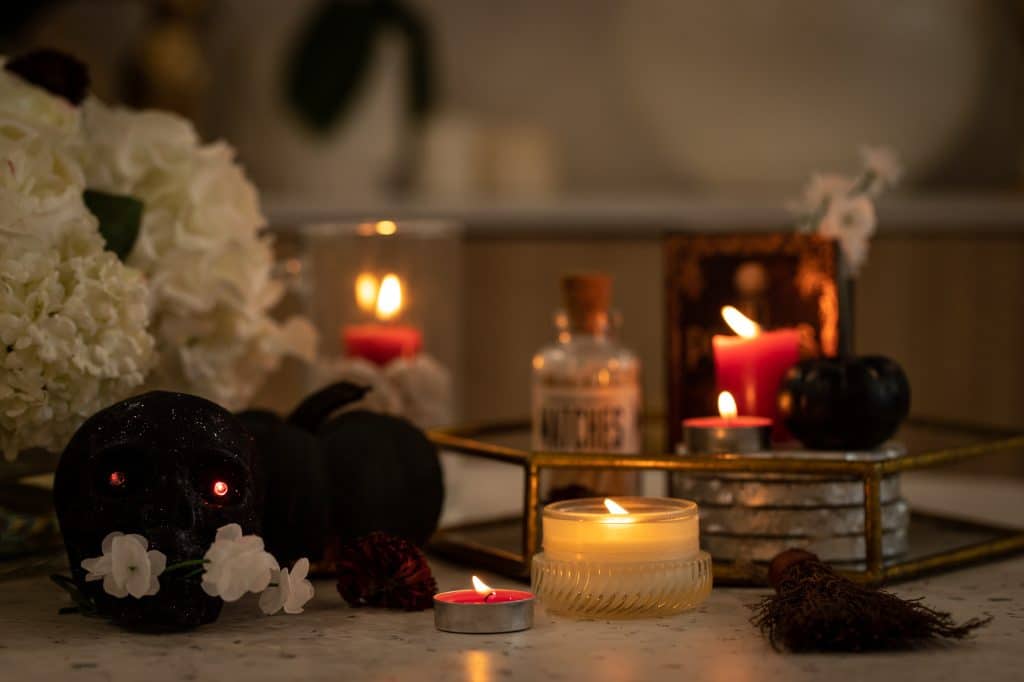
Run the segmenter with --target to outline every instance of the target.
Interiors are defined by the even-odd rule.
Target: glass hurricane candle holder
[[[586,498],[555,503],[545,507],[543,513],[543,551],[532,559],[533,592],[550,613],[589,618],[633,618],[671,615],[694,607],[703,601],[712,589],[711,557],[700,549],[697,504],[686,500],[659,498],[624,497],[614,499]]]
[[[378,411],[400,414],[427,428],[449,423],[458,413],[462,353],[460,332],[462,325],[462,227],[457,223],[438,220],[378,220],[346,223],[325,222],[305,225],[301,230],[303,284],[306,312],[319,331],[320,343],[317,361],[309,370],[306,390],[313,391],[342,378],[378,388],[370,401]]]

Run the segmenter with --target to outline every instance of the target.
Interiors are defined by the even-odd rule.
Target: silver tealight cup
[[[441,631],[468,634],[490,634],[522,631],[532,627],[535,601],[533,593],[524,590],[492,589],[473,576],[474,588],[440,593],[434,596],[434,615],[436,628]]]

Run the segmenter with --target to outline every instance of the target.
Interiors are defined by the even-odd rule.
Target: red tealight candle
[[[685,446],[688,454],[744,453],[760,451],[768,448],[772,423],[768,418],[756,416],[738,416],[736,402],[730,392],[724,391],[719,394],[718,401],[719,416],[691,418],[683,421]]]
[[[438,593],[434,598],[435,627],[441,631],[472,634],[513,632],[532,628],[534,595],[526,590],[492,589],[477,577],[472,576],[474,588]]]
[[[739,413],[769,418],[775,425],[774,436],[776,440],[786,440],[787,433],[777,418],[776,398],[781,381],[787,370],[799,361],[800,333],[797,329],[783,329],[764,333],[758,325],[730,305],[722,309],[723,316],[738,336],[715,335],[712,340],[715,363],[717,390],[730,392],[736,399]]]
[[[415,356],[422,348],[422,335],[419,329],[411,326],[377,322],[343,327],[342,338],[348,356],[361,357],[382,367],[397,358]],[[395,318],[402,308],[403,297],[400,279],[394,274],[385,275],[378,288],[376,277],[365,272],[357,278],[355,288],[357,305],[364,310],[373,310],[378,320],[386,321]]]

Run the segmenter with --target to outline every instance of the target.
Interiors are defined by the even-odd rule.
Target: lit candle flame
[[[737,405],[733,396],[729,391],[722,391],[718,397],[718,408],[720,416],[728,419],[735,418],[738,413]]]
[[[369,313],[375,310],[378,293],[378,280],[376,276],[370,273],[364,273],[359,274],[355,282],[355,296],[357,305],[360,310]]]
[[[376,299],[376,317],[381,320],[386,320],[394,318],[400,312],[403,302],[403,296],[401,283],[397,275],[393,274],[388,274],[383,279],[380,284]]]
[[[378,235],[387,236],[394,235],[397,231],[397,226],[395,222],[388,220],[384,220],[382,221],[378,221],[375,226],[375,230]]]
[[[731,329],[738,335],[744,338],[753,338],[758,336],[761,332],[760,326],[733,306],[724,306],[721,310],[722,317]]]
[[[474,591],[481,595],[486,597],[493,594],[494,590],[474,574],[472,577],[472,582]]]
[[[619,516],[628,515],[629,512],[613,500],[609,498],[604,498],[604,504],[610,514]]]

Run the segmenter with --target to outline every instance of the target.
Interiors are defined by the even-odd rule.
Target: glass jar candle
[[[534,557],[532,565],[533,591],[549,612],[582,617],[637,617],[670,615],[696,606],[709,595],[712,583],[710,556],[699,548],[698,506],[692,501],[664,498],[625,497],[612,499],[588,498],[555,503],[545,507],[543,513],[543,552]]]

